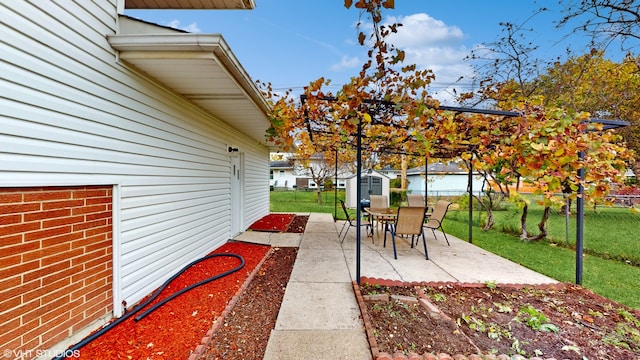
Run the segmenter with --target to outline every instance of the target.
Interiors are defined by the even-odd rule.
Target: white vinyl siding
[[[119,223],[115,227],[120,233],[113,236],[122,247],[117,251],[122,299],[132,304],[144,297],[185,264],[217,248],[230,238],[230,160],[226,144],[236,146],[245,156],[244,200],[242,226],[246,227],[269,211],[268,172],[268,150],[145,75],[116,60],[116,55],[105,38],[116,31],[116,0],[95,2],[79,0],[75,1],[12,1],[10,10],[6,1],[0,4],[3,20],[0,26],[0,88],[0,186],[118,184],[121,198],[116,199]]]

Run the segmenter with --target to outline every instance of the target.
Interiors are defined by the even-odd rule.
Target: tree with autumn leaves
[[[492,86],[501,96],[494,107],[510,112],[488,111],[453,111],[429,96],[427,87],[435,76],[432,71],[404,64],[404,52],[387,41],[388,36],[398,31],[401,24],[383,25],[382,10],[393,6],[393,0],[360,0],[356,2],[345,0],[345,6],[358,8],[372,24],[372,33],[359,32],[358,43],[368,48],[368,58],[358,74],[334,93],[323,90],[330,81],[323,78],[310,82],[301,98],[293,98],[290,91],[280,95],[272,90],[270,84],[259,84],[272,107],[270,128],[267,137],[286,151],[295,151],[298,156],[309,156],[315,153],[338,153],[347,161],[353,161],[358,135],[362,140],[363,157],[369,157],[373,154],[391,154],[435,158],[461,157],[505,185],[521,180],[529,182],[541,196],[539,200],[549,207],[556,199],[554,194],[570,188],[574,197],[579,184],[583,184],[593,199],[607,193],[611,183],[620,179],[628,158],[626,149],[616,143],[617,135],[607,131],[598,131],[598,124],[588,122],[590,114],[556,108],[546,108],[540,98],[528,98],[507,83]],[[588,168],[587,177],[580,179],[577,174],[579,168]],[[514,194],[511,199],[527,206],[526,201]],[[525,220],[523,237],[528,238]],[[577,157],[581,152],[586,154],[584,158]]]
[[[535,88],[535,94],[544,95],[544,107],[561,107],[578,111],[586,111],[598,118],[613,119],[623,119],[629,122],[630,126],[620,129],[620,133],[630,149],[634,150],[636,157],[632,165],[636,177],[640,177],[640,123],[640,110],[637,106],[640,102],[640,58],[629,54],[618,63],[606,58],[603,50],[594,50],[584,55],[572,57],[564,62],[556,62],[537,78],[533,81]]]
[[[545,71],[540,71],[539,60],[529,57],[529,51],[537,48],[522,35],[524,26],[504,23],[503,34],[499,41],[485,45],[483,52],[491,51],[489,66],[479,66],[483,86],[474,94],[462,94],[461,99],[476,104],[487,100],[502,107],[513,107],[513,101],[528,102],[546,110],[547,114],[562,113],[582,114],[583,119],[571,126],[581,130],[577,135],[587,132],[587,141],[593,148],[573,149],[577,151],[586,151],[587,157],[581,161],[587,171],[585,180],[589,181],[590,176],[598,177],[599,173],[607,174],[586,190],[592,190],[587,199],[600,203],[612,184],[619,184],[624,181],[623,172],[626,168],[640,165],[634,155],[627,148],[638,149],[638,126],[640,119],[635,109],[640,91],[636,59],[628,55],[621,64],[604,59],[604,52],[595,50],[582,56],[572,57],[563,63],[559,61],[549,62]],[[539,201],[546,207],[539,225],[540,235],[529,237],[526,226],[528,204],[525,198],[510,190],[509,184],[519,184],[520,179],[532,183],[542,174],[529,172],[526,166],[523,171],[514,171],[515,177],[504,175],[509,173],[501,166],[507,161],[501,160],[491,166],[480,167],[485,176],[492,177],[499,191],[521,205],[523,212],[521,219],[521,236],[526,239],[541,239],[547,234],[545,226],[552,204],[562,202],[559,196],[544,197]],[[569,204],[575,196],[576,182],[565,178],[567,166],[562,166],[559,171],[553,170],[551,175],[555,180],[551,185],[560,192],[571,194]],[[592,118],[607,119],[624,119],[629,121],[630,126],[615,131],[599,132],[598,125]],[[547,195],[552,193],[547,186],[535,186],[538,193]],[[568,141],[565,150],[569,154],[576,138],[566,137]],[[491,226],[491,213],[489,212],[486,228]],[[593,128],[582,128],[590,121]],[[505,77],[505,74],[518,74],[513,78]],[[622,135],[627,147],[622,146],[623,142],[618,135]],[[543,121],[533,125],[548,126]],[[492,165],[491,155],[484,154]],[[543,148],[534,141],[532,147]],[[542,160],[534,158],[534,166]],[[508,79],[503,81],[492,81],[497,78]],[[614,167],[618,171],[612,171],[606,167]],[[563,156],[562,161],[567,162],[568,158]],[[547,141],[546,135],[540,140]],[[547,164],[542,169],[550,169]],[[559,126],[552,123],[551,128]],[[469,58],[479,58],[473,55]]]

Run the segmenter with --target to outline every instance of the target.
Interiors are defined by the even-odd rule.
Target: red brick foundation
[[[0,349],[26,354],[49,348],[100,317],[112,311],[112,186],[90,186],[86,187],[7,188],[0,188]]]

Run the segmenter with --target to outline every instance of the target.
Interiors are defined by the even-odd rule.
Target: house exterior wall
[[[238,148],[243,160],[241,229],[269,212],[268,149],[224,123],[146,75],[117,60],[117,55],[107,42],[106,35],[116,33],[117,0],[106,1],[25,2],[17,1],[0,3],[0,10],[4,14],[0,69],[3,91],[0,100],[0,187],[6,190],[28,186],[81,186],[102,185],[113,187],[113,310],[116,316],[123,312],[120,303],[124,300],[131,306],[150,293],[185,264],[217,248],[231,238],[231,159],[226,149],[229,143]]]
[[[449,174],[443,175],[429,174],[428,191],[428,196],[447,195],[460,195],[467,192],[468,174]],[[424,174],[421,175],[411,175],[407,176],[408,182],[407,189],[412,193],[425,194]],[[483,183],[482,177],[477,175],[473,177],[473,185],[474,192],[480,191]]]
[[[113,311],[112,296],[112,186],[95,187],[26,188],[0,189],[0,274],[0,349],[9,350],[16,354],[48,348],[97,319],[109,314]]]
[[[294,174],[292,169],[280,169],[276,168],[271,170],[273,173],[273,177],[270,181],[270,185],[277,189],[287,188],[288,189],[294,189],[294,185],[296,185],[297,176]]]

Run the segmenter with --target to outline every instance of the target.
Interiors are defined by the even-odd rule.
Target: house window
[[[270,180],[273,180],[274,178],[273,170],[271,170],[270,173]]]
[[[284,177],[285,175],[285,174],[284,170],[280,170],[279,175],[280,177]]]

